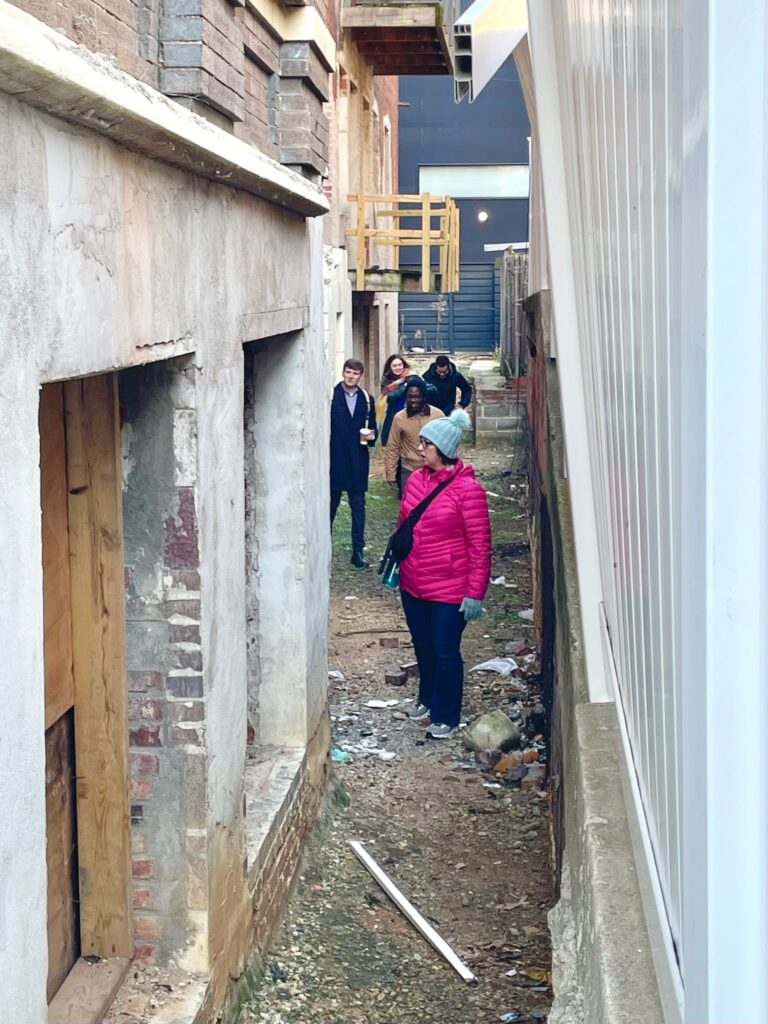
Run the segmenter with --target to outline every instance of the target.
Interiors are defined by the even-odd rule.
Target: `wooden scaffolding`
[[[453,198],[426,193],[419,195],[360,194],[348,196],[349,202],[356,204],[356,225],[345,233],[355,239],[354,268],[354,287],[356,291],[406,290],[404,276],[399,269],[401,248],[415,247],[419,253],[420,276],[418,290],[425,292],[454,292],[459,290],[459,261],[460,217],[458,208]],[[371,252],[374,247],[384,247],[392,251],[390,284],[379,274],[372,273],[380,267],[372,267]],[[437,249],[437,271],[433,272],[433,249]]]

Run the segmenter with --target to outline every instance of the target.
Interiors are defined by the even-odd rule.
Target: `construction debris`
[[[358,858],[400,910],[417,929],[449,963],[468,984],[477,984],[477,978],[456,954],[453,950],[402,893],[364,848],[360,841],[350,841],[350,846]]]

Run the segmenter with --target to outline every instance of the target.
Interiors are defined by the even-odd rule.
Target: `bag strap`
[[[436,498],[439,493],[449,485],[455,479],[457,474],[455,472],[449,477],[436,486],[432,492],[417,505],[409,514],[404,522],[409,522],[413,527],[417,523],[430,503]]]

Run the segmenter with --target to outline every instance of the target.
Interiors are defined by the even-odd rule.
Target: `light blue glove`
[[[481,615],[483,611],[481,600],[465,597],[462,601],[459,607],[459,611],[464,613],[465,620],[468,622],[478,619]]]

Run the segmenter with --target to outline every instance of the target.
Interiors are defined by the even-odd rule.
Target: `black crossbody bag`
[[[415,507],[390,537],[384,554],[378,568],[378,574],[384,575],[407,557],[413,547],[413,539],[414,527],[429,505],[457,476],[454,472],[448,479],[437,485],[434,490]]]

